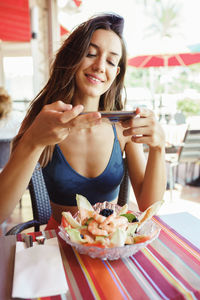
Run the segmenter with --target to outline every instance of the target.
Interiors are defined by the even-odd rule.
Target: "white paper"
[[[27,248],[26,247],[24,242],[17,242],[16,245],[15,261],[13,283],[12,297],[21,298],[33,298],[57,295],[67,293],[68,287],[64,271],[62,260],[58,243],[56,236],[55,238],[49,239],[46,240],[44,245],[39,245],[34,243],[33,247]]]

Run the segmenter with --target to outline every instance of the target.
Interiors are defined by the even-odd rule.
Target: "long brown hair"
[[[70,36],[65,41],[57,53],[50,72],[50,78],[45,86],[32,102],[28,110],[19,133],[14,140],[13,146],[14,148],[22,136],[32,123],[36,117],[45,105],[53,103],[59,99],[66,103],[71,103],[74,94],[75,86],[75,75],[83,58],[87,54],[90,43],[90,41],[95,30],[102,29],[114,31],[119,37],[122,45],[122,55],[119,62],[120,72],[116,77],[110,88],[100,97],[99,108],[100,111],[105,110],[122,110],[123,108],[122,94],[124,86],[124,80],[126,69],[126,61],[127,61],[125,44],[122,36],[124,24],[124,20],[121,16],[114,14],[102,14],[94,16],[74,29]],[[52,157],[54,146],[46,146],[46,147],[41,156],[40,161],[41,165],[45,166]]]

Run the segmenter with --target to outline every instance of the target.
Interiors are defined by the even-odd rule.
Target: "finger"
[[[153,112],[147,109],[141,109],[140,113],[135,116],[135,117],[130,119],[123,122],[122,126],[125,128],[132,127],[134,128],[139,127],[143,127],[151,125],[152,126],[155,122],[155,117]]]
[[[72,129],[72,127],[76,127],[76,129],[87,128],[88,128],[94,125],[100,124],[101,120],[101,114],[98,112],[93,112],[79,116],[71,121],[70,120],[69,125]]]
[[[140,127],[138,128],[130,128],[123,131],[123,135],[126,136],[143,135],[148,135],[148,136],[152,135],[152,129],[148,127]]]
[[[147,144],[148,146],[149,142],[149,136],[137,136],[135,135],[131,137],[131,140],[136,143],[138,143]]]
[[[101,114],[98,112],[91,112],[89,113],[88,113],[84,115],[79,116],[78,118],[79,122],[83,123],[84,124],[88,124],[86,123],[92,122],[96,120],[101,118]]]
[[[74,107],[70,110],[69,110],[62,112],[61,117],[60,115],[60,120],[63,124],[67,123],[78,116],[83,110],[84,109],[83,105],[77,105]]]
[[[136,116],[136,117],[133,118],[125,121],[126,122],[123,122],[122,126],[125,128],[133,128],[144,127],[149,125],[149,119],[147,118],[141,118]]]
[[[154,116],[154,112],[146,108],[141,108],[140,111],[140,117],[142,118],[146,118],[152,116]]]
[[[72,109],[72,105],[71,104],[67,104],[60,100],[59,100],[55,102],[47,105],[45,105],[43,109],[46,110],[54,110],[60,112],[62,112],[67,111]]]
[[[132,117],[130,117],[126,120],[124,121],[120,121],[121,125],[124,127],[131,127],[133,123],[133,120],[138,118],[140,117],[139,112],[140,114],[140,109],[138,108],[136,108],[135,113]]]

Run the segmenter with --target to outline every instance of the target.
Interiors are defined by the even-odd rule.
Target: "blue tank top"
[[[88,178],[81,175],[74,170],[69,164],[65,158],[59,146],[57,144],[55,147],[52,159],[47,166],[42,169],[44,178],[47,188],[49,195],[51,201],[57,204],[69,206],[76,206],[76,194],[80,194],[86,197],[90,202],[93,205],[98,202],[111,201],[117,198],[119,191],[119,187],[122,180],[124,174],[124,170],[123,159],[121,150],[120,145],[118,140],[115,126],[113,124],[114,136],[115,136],[114,141],[112,152],[108,163],[104,171],[98,176],[94,178]]]

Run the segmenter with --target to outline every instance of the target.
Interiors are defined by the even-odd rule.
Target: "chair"
[[[0,173],[8,161],[10,156],[10,151],[11,139],[7,139],[9,138],[5,139],[0,139]],[[7,226],[7,222],[5,220],[0,226],[0,230],[4,235]],[[20,203],[21,205],[21,202]]]
[[[174,120],[175,120],[177,125],[184,124],[186,123],[186,119],[183,113],[181,112],[177,112],[174,116]]]
[[[43,176],[42,170],[39,164],[37,164],[32,176],[28,187],[30,192],[31,201],[33,214],[33,220],[28,221],[17,225],[10,229],[5,235],[12,235],[20,233],[22,231],[31,227],[34,227],[35,231],[39,231],[41,225],[47,224],[48,221],[51,215],[51,209],[49,196],[46,187]],[[130,181],[127,168],[126,160],[124,158],[125,173],[122,181],[120,187],[119,195],[118,199],[118,203],[121,207],[126,203],[128,203],[130,190]]]
[[[176,178],[178,178],[178,166],[182,163],[184,163],[186,167],[185,174],[185,184],[187,180],[188,170],[189,164],[192,169],[191,175],[193,178],[195,164],[199,163],[200,161],[200,130],[190,130],[189,127],[186,131],[182,145],[180,146],[176,155],[168,159],[166,159],[166,162],[169,163],[169,183],[171,198],[172,200],[172,192],[175,180],[174,179],[174,170],[177,166],[177,169]]]
[[[5,139],[0,139],[0,173],[8,161],[11,153],[11,146],[12,138],[9,138]],[[20,209],[22,206],[22,202],[20,198]]]
[[[0,139],[0,169],[4,169],[3,168],[7,162],[9,158],[10,154],[10,149],[11,139]]]

